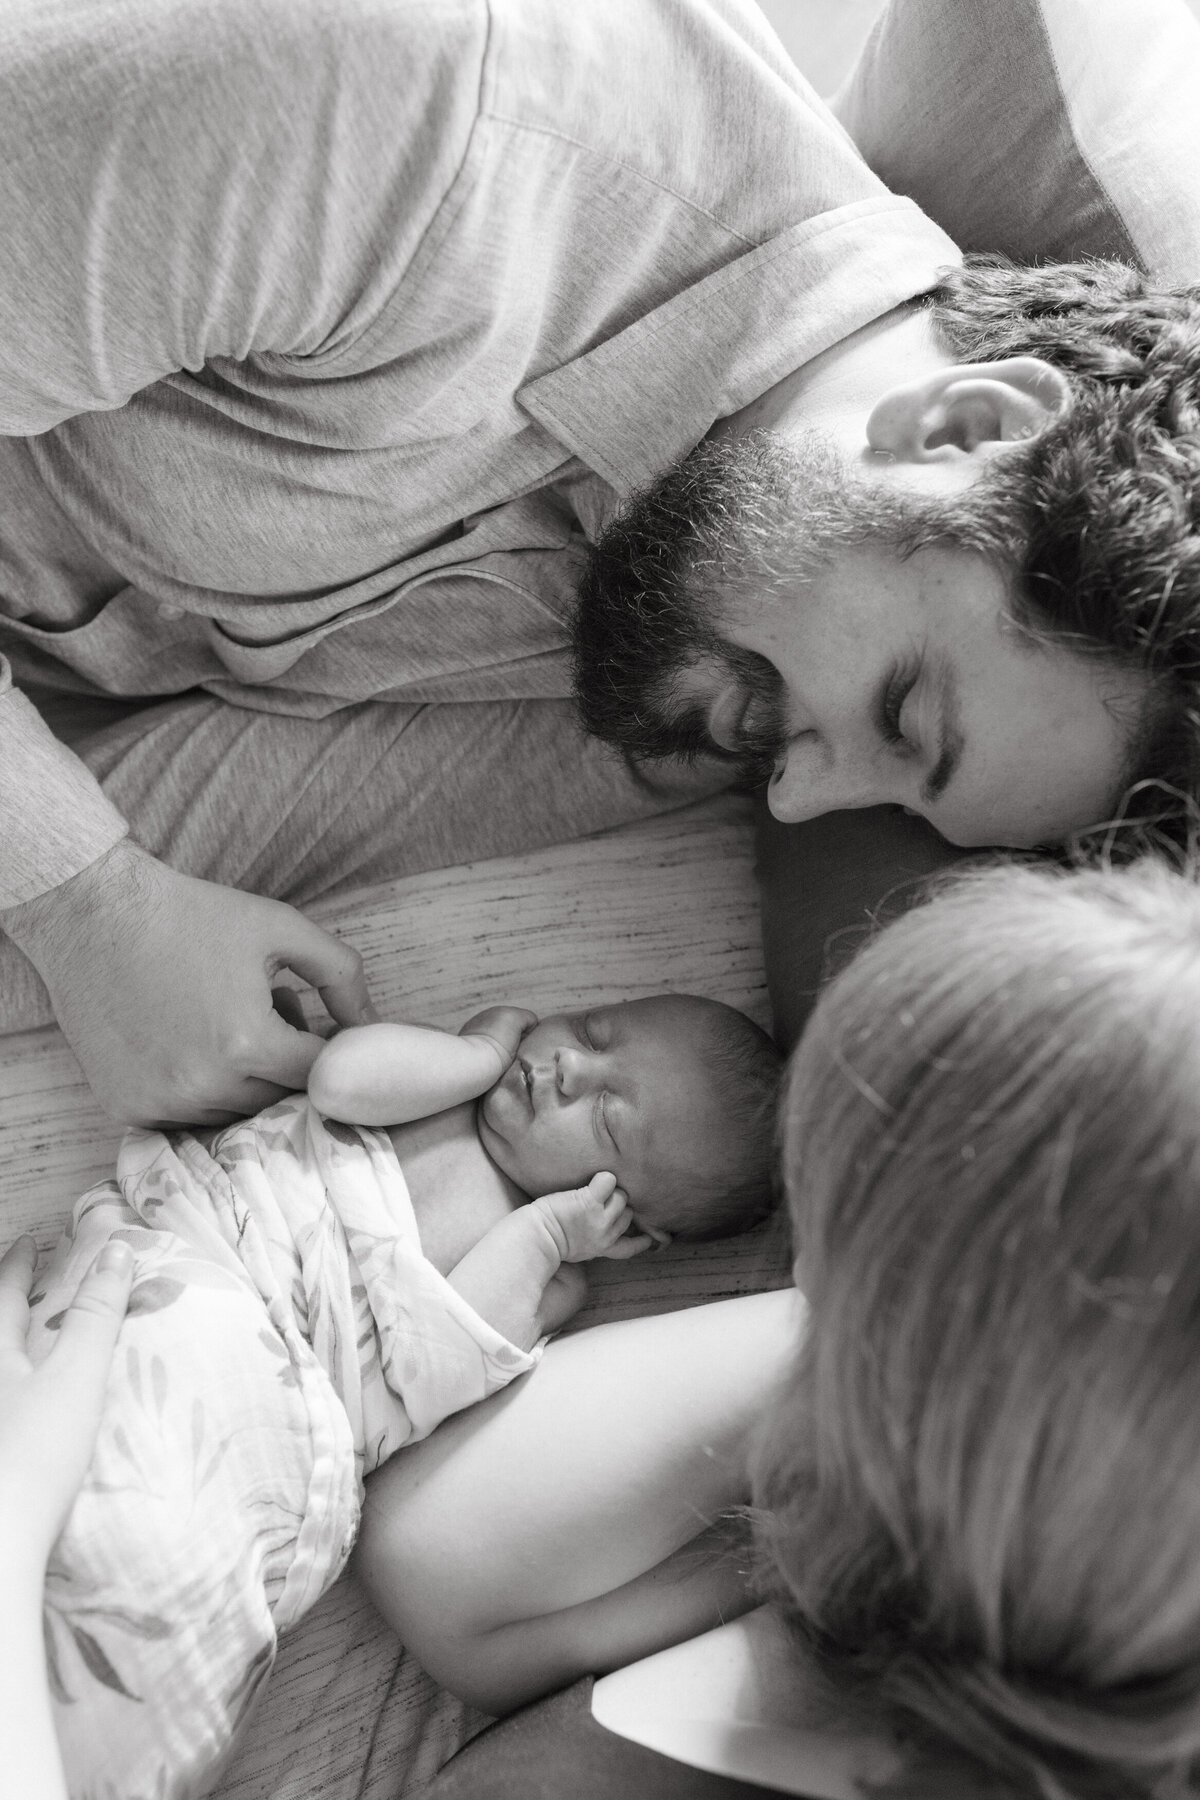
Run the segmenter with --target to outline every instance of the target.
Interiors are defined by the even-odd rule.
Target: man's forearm
[[[27,698],[12,687],[7,662],[0,657],[0,846],[0,923],[8,930],[2,914],[60,886],[94,863],[126,835],[127,825],[84,764],[55,738]]]
[[[142,868],[147,855],[125,835],[84,868],[57,885],[0,911],[0,927],[40,969],[43,955],[52,956],[56,943],[78,932],[85,918],[102,910],[113,933],[120,930],[125,919],[134,917],[134,904],[144,889]]]

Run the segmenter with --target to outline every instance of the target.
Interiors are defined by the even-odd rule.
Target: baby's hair
[[[721,1109],[726,1154],[719,1162],[707,1162],[702,1170],[681,1172],[677,1191],[660,1190],[653,1212],[653,1223],[683,1240],[700,1241],[737,1233],[760,1223],[777,1205],[780,1193],[776,1172],[775,1122],[784,1059],[770,1036],[745,1014],[722,1002],[696,996],[680,996],[704,1011],[698,1021],[697,1049],[714,1085],[716,1100]]]
[[[1195,1794],[1200,1773],[1200,890],[1190,877],[1148,859],[1119,871],[1010,867],[969,875],[881,934],[824,995],[792,1064],[782,1110],[781,1155],[812,1326],[761,1435],[754,1475],[762,1576],[855,1713],[900,1728],[910,1750],[904,1774],[880,1790],[897,1796],[1002,1792],[1047,1800]]]

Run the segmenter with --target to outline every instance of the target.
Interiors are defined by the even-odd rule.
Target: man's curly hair
[[[942,348],[960,362],[982,362],[1028,354],[1041,357],[1068,375],[1073,397],[1064,414],[1030,442],[993,461],[982,480],[909,548],[946,536],[1005,565],[1014,578],[1014,611],[1031,631],[1079,651],[1094,651],[1151,676],[1151,699],[1131,757],[1130,780],[1143,784],[1128,809],[1177,837],[1182,826],[1193,837],[1200,790],[1200,287],[1163,291],[1138,269],[1107,261],[1024,268],[999,257],[975,257],[951,270],[925,299]]]

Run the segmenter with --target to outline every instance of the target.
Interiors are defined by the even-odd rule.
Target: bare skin
[[[626,1259],[651,1246],[651,1236],[633,1229],[633,1213],[615,1175],[561,1158],[542,1164],[548,1180],[520,1187],[484,1148],[472,1099],[491,1090],[514,1063],[525,1033],[537,1026],[536,1015],[517,1007],[495,1006],[475,1015],[457,1034],[402,1022],[382,1022],[342,1033],[324,1045],[309,1075],[309,1096],[322,1114],[351,1123],[378,1124],[397,1119],[388,1131],[406,1177],[425,1254],[478,1314],[513,1343],[526,1351],[567,1322],[582,1303],[587,1285],[577,1265],[597,1257]]]
[[[0,1730],[6,1750],[2,1792],[28,1800],[67,1800],[67,1789],[55,1734],[43,1649],[43,1582],[48,1556],[88,1465],[100,1420],[109,1366],[130,1291],[134,1263],[126,1245],[109,1244],[79,1286],[51,1354],[35,1368],[25,1354],[28,1302],[37,1249],[28,1237],[13,1245],[0,1261],[0,1603],[5,1623],[0,1640]]]
[[[178,874],[124,839],[97,862],[58,889],[0,914],[0,925],[28,956],[47,984],[58,1020],[102,1106],[122,1123],[222,1123],[262,1108],[302,1086],[325,1040],[288,1022],[276,1008],[272,988],[280,972],[289,969],[317,988],[332,1019],[341,1024],[358,1024],[373,1017],[359,953],[286,905]]]
[[[356,1566],[377,1606],[433,1678],[485,1711],[504,1712],[583,1673],[612,1669],[734,1617],[752,1604],[743,1576],[744,1557],[726,1555],[727,1543],[713,1521],[748,1498],[745,1452],[758,1414],[793,1354],[802,1301],[789,1289],[596,1328],[551,1342],[538,1368],[491,1399],[445,1422],[429,1439],[408,1448],[370,1479]]]

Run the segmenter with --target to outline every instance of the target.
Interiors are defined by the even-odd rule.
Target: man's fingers
[[[51,1360],[69,1359],[80,1364],[82,1379],[94,1379],[101,1387],[126,1309],[133,1280],[134,1260],[128,1245],[120,1241],[110,1241],[103,1248],[81,1281],[66,1311]]]
[[[261,1110],[283,1094],[304,1089],[313,1063],[325,1044],[325,1040],[317,1034],[291,1026],[276,1010],[272,1010],[264,1025],[254,1061],[255,1074],[243,1083],[237,1097],[239,1107],[245,1100],[248,1110]]]
[[[298,913],[293,913],[288,930],[276,949],[276,967],[288,967],[319,991],[323,1003],[332,1018],[343,1026],[377,1022],[378,1016],[371,1002],[361,957],[358,952]]]
[[[274,1009],[290,1027],[305,1033],[308,1028],[302,1004],[299,995],[295,989],[284,985],[277,985],[270,990]]]

